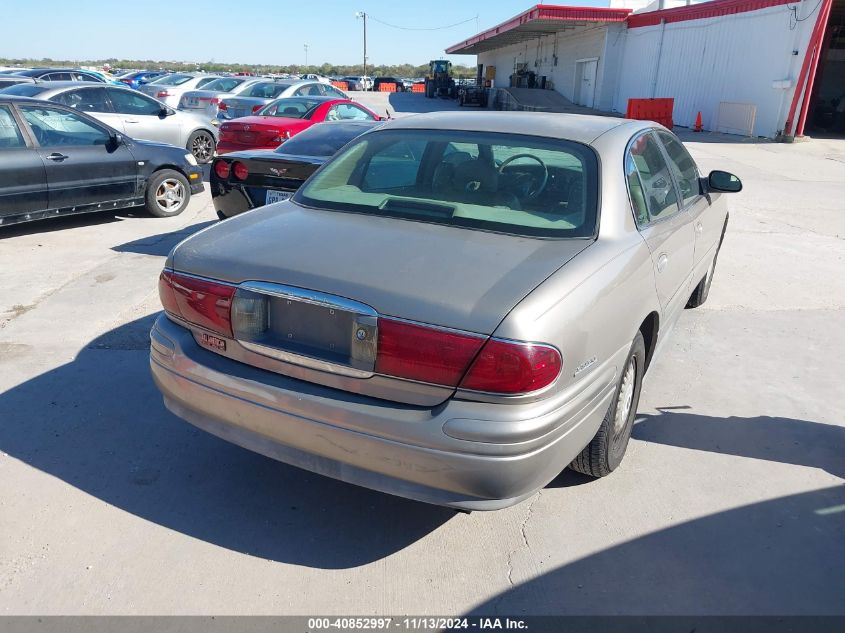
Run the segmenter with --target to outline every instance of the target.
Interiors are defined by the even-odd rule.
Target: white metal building
[[[823,113],[845,108],[845,74],[845,0],[721,0],[661,9],[656,3],[634,11],[613,1],[611,8],[538,5],[504,23],[446,49],[448,54],[476,54],[485,75],[497,89],[514,85],[552,88],[574,103],[602,111],[625,113],[628,98],[672,97],[675,101],[674,122],[692,128],[700,111],[705,129],[768,137],[801,135],[806,120],[809,129],[813,124],[828,125],[826,132],[845,131],[845,111],[832,124]]]

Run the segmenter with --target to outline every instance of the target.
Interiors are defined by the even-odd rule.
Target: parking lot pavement
[[[207,193],[196,197],[183,215],[166,220],[114,213],[21,225],[0,232],[0,596],[0,613],[33,614],[324,614],[595,613],[844,614],[845,558],[845,354],[845,208],[845,143],[820,141],[790,146],[689,134],[690,148],[704,170],[721,167],[741,175],[746,190],[731,199],[731,218],[709,301],[703,309],[684,312],[670,344],[646,378],[634,439],[621,469],[597,482],[567,471],[532,499],[504,511],[466,515],[379,494],[288,467],[206,435],[166,412],[147,367],[147,333],[157,306],[156,279],[167,252],[178,240],[215,219]]]
[[[423,94],[406,92],[398,93],[376,92],[349,92],[350,96],[355,100],[381,115],[388,113],[392,117],[398,118],[412,114],[430,112],[454,110],[463,110],[455,100],[439,98],[426,98]]]

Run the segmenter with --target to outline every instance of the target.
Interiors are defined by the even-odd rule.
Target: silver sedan
[[[218,115],[218,106],[221,100],[230,97],[235,96],[245,91],[255,84],[261,82],[266,82],[267,78],[245,77],[224,77],[208,83],[202,89],[183,92],[177,108],[181,111],[186,111],[201,115],[210,119],[215,119]]]
[[[200,89],[221,77],[216,75],[183,73],[171,73],[158,78],[146,84],[139,86],[137,90],[143,93],[158,99],[173,108],[177,108],[182,95],[188,91]]]
[[[716,170],[704,179],[678,137],[656,123],[573,115],[509,113],[438,113],[395,120],[354,140],[311,177],[291,200],[255,209],[197,233],[170,252],[158,284],[164,309],[151,331],[151,368],[168,409],[192,424],[252,450],[319,473],[397,495],[468,510],[495,510],[525,500],[568,466],[598,478],[619,467],[629,441],[644,375],[685,307],[698,307],[707,299],[728,217],[724,193],[742,189],[736,176]]]
[[[264,106],[279,98],[302,96],[327,96],[339,99],[350,99],[348,95],[336,87],[317,81],[265,81],[256,83],[235,95],[221,99],[218,104],[220,120],[227,120],[251,115]]]
[[[130,88],[83,82],[48,82],[44,83],[18,85],[2,89],[1,93],[40,98],[56,102],[85,112],[133,138],[171,144],[188,149],[200,165],[211,161],[215,151],[218,132],[210,119],[188,113],[178,112],[159,101]]]

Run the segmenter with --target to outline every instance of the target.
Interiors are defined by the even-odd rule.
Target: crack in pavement
[[[522,545],[514,549],[509,550],[507,557],[507,579],[509,587],[513,588],[515,585],[512,578],[513,570],[513,557],[523,546],[530,551],[531,547],[526,531],[527,525],[532,517],[534,505],[543,493],[541,488],[528,503],[527,508],[526,515],[520,523],[520,533],[522,540]],[[499,605],[504,599],[507,592],[502,592],[497,598],[493,606],[494,613],[498,614]]]

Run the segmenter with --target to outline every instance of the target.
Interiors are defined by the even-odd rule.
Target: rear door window
[[[4,149],[12,149],[25,147],[25,141],[17,123],[12,114],[8,106],[0,106],[0,151]]]
[[[62,93],[52,98],[51,100],[81,111],[92,112],[107,113],[112,112],[111,105],[108,100],[105,88],[82,88]]]

